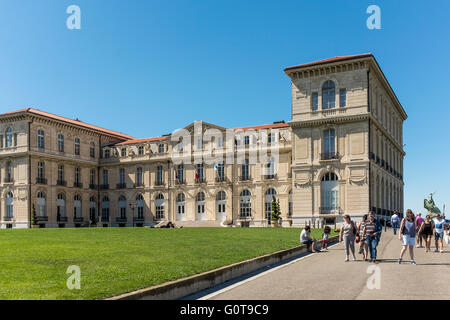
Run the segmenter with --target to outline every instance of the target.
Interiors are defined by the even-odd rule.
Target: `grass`
[[[44,229],[0,230],[0,299],[98,299],[177,279],[298,245],[301,228],[193,228],[171,229],[123,228],[78,228],[76,229]],[[70,265],[78,265],[81,271],[81,290],[69,290],[65,284],[70,275],[65,273]],[[317,229],[312,231],[312,236],[320,239],[321,231]]]

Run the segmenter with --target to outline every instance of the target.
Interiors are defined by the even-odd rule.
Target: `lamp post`
[[[130,208],[132,211],[133,227],[135,227],[135,217],[134,215],[135,205],[131,203],[129,203]]]

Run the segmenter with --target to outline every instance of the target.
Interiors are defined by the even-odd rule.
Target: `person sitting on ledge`
[[[313,253],[317,252],[316,251],[315,248],[316,240],[310,237],[310,226],[306,226],[302,231],[300,235],[300,242],[307,245],[307,250]],[[311,245],[312,243],[312,247]]]

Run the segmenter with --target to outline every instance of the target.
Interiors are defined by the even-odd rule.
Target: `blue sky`
[[[32,107],[130,134],[138,138],[158,136],[182,127],[195,120],[203,120],[227,127],[234,127],[270,123],[276,120],[290,120],[290,83],[283,71],[284,67],[340,55],[373,52],[409,116],[404,126],[405,160],[405,207],[423,211],[423,198],[435,191],[435,200],[441,208],[443,203],[450,205],[449,187],[450,175],[446,165],[450,156],[447,128],[450,115],[448,99],[450,45],[448,40],[450,1],[378,1],[316,0],[274,1],[252,0],[207,1],[201,0],[167,1],[119,0],[112,1],[74,0],[10,1],[0,0],[0,113],[26,107]],[[79,5],[82,15],[81,30],[67,30],[66,25],[66,8],[73,4]],[[367,8],[371,3],[381,7],[381,30],[370,30],[366,28]]]

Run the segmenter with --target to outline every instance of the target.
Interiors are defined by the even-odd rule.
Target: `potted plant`
[[[33,203],[32,208],[32,214],[31,227],[34,228],[38,228],[40,227],[38,223],[37,218],[35,206]]]
[[[272,205],[271,219],[271,223],[273,227],[280,227],[281,225],[280,221],[281,217],[281,212],[280,207],[279,200],[276,200],[275,196],[273,196]]]

